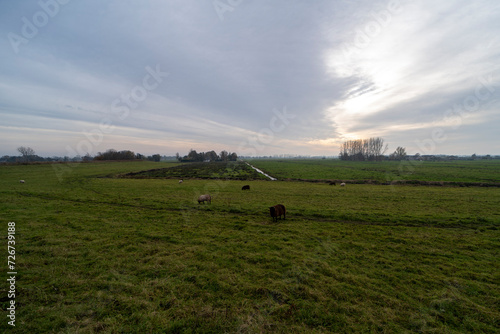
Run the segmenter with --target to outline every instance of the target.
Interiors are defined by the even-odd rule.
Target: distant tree
[[[197,152],[196,151],[196,150],[191,149],[187,156],[187,160],[190,161],[194,162],[196,161],[200,161],[199,158],[200,158]]]
[[[201,152],[199,153],[195,150],[191,149],[189,153],[180,159],[180,155],[176,154],[177,159],[182,162],[191,162],[214,161],[236,161],[238,157],[236,153],[229,153],[223,150],[219,156],[215,151]]]
[[[150,157],[151,159],[149,160],[153,161],[158,162],[161,160],[161,155],[159,154],[155,154]]]
[[[384,145],[384,140],[379,137],[373,137],[375,138],[352,140],[346,141],[341,145],[340,150],[339,157],[341,160],[360,161],[377,161],[381,160],[388,148],[388,145]]]
[[[406,159],[407,156],[405,148],[401,147],[399,147],[388,157],[392,160],[398,160],[398,161]]]
[[[228,157],[228,160],[231,161],[237,161],[238,156],[237,155],[237,154],[233,152],[234,153],[230,153]]]
[[[373,138],[369,138],[367,144],[368,148],[367,153],[368,160],[374,161],[378,161],[383,159],[382,158],[385,153],[388,149],[388,144],[384,145],[384,141],[385,140],[380,137],[377,137]]]
[[[175,156],[178,161],[182,161],[180,160],[182,159],[179,153],[177,152]]]
[[[206,152],[204,156],[204,160],[215,161],[219,160],[219,157],[216,152],[212,150],[213,151]]]
[[[117,151],[113,149],[110,149],[103,153],[99,152],[94,158],[94,160],[99,160],[97,161],[106,160],[133,160],[137,159],[135,153],[129,150]]]
[[[24,162],[28,162],[32,160],[33,160],[34,156],[35,156],[35,152],[32,148],[28,147],[21,146],[16,149],[21,153],[22,159]]]
[[[14,156],[10,156],[7,155],[3,156],[0,160],[2,162],[10,163],[14,163],[19,162],[19,161],[18,157]]]
[[[125,150],[118,153],[120,153],[120,160],[135,160],[135,153],[129,150]]]
[[[89,162],[93,160],[93,159],[88,152],[83,158],[82,157],[83,162]]]
[[[221,150],[220,156],[220,160],[223,161],[227,161],[228,159],[229,154],[228,153],[227,151],[223,150],[222,152]]]

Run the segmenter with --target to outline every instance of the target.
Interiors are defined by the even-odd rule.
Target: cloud
[[[63,6],[25,43],[19,45],[19,52],[15,53],[8,38],[1,39],[2,59],[0,66],[0,101],[2,154],[13,154],[22,137],[41,154],[64,155],[65,148],[57,138],[74,147],[86,138],[83,132],[98,128],[103,119],[115,126],[113,132],[106,133],[98,149],[105,145],[121,146],[144,154],[185,152],[189,149],[210,149],[209,145],[235,151],[244,143],[259,137],[257,154],[297,153],[336,154],[341,140],[382,135],[393,146],[412,146],[437,126],[448,129],[444,116],[448,109],[471,102],[466,99],[474,95],[482,80],[490,80],[490,86],[481,90],[484,95],[474,113],[462,118],[462,136],[453,137],[439,146],[458,153],[464,141],[474,142],[486,150],[495,148],[487,136],[494,114],[498,107],[500,68],[500,42],[495,34],[499,29],[499,5],[494,1],[415,2],[411,1],[320,1],[309,3],[301,1],[244,2],[223,13],[223,21],[211,2],[168,1],[131,1],[72,1]],[[0,3],[0,31],[3,36],[13,33],[23,36],[23,24],[42,9],[38,3]],[[120,113],[115,102],[140,91],[148,70],[157,66],[169,74],[155,89],[147,90],[144,100],[137,95],[137,106]],[[269,124],[275,115],[273,111],[285,108],[296,117],[282,130],[268,134]],[[23,135],[13,135],[13,129]]]
[[[426,3],[401,3],[399,10],[393,13],[385,9],[385,26],[374,17],[360,24],[357,35],[346,52],[345,46],[331,50],[328,66],[332,75],[357,78],[352,87],[346,91],[345,97],[325,111],[339,131],[339,135],[346,138],[375,136],[389,137],[396,133],[412,130],[413,135],[419,134],[416,130],[426,130],[433,127],[453,105],[467,103],[468,96],[473,96],[481,80],[496,73],[499,65],[485,66],[481,63],[498,57],[499,48],[488,42],[492,36],[487,29],[481,29],[480,23],[487,26],[497,19],[491,13],[491,4],[483,1],[482,5],[459,2],[447,2],[430,6]],[[489,122],[491,114],[479,112],[474,118],[477,126]],[[498,106],[498,88],[486,99]],[[407,137],[406,143],[410,142],[411,137]],[[495,83],[500,78],[494,76]],[[472,121],[464,118],[464,123]],[[482,105],[488,101],[479,101]]]

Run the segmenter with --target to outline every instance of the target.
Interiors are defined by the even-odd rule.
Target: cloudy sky
[[[30,146],[39,156],[93,155],[111,148],[147,154],[185,155],[190,150],[236,151],[240,155],[298,154],[303,155],[337,155],[342,141],[381,136],[389,146],[388,154],[401,145],[411,154],[500,154],[500,2],[496,0],[382,0],[277,0],[273,1],[255,0],[108,0],[25,0],[0,1],[0,155],[18,155],[17,146]]]

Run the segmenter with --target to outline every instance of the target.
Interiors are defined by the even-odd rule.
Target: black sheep
[[[270,214],[274,222],[275,218],[277,222],[278,218],[278,216],[281,220],[281,215],[283,215],[283,219],[287,218],[286,217],[286,210],[284,205],[280,204],[268,208],[270,209]]]

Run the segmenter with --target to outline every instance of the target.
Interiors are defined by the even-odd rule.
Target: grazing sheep
[[[202,201],[204,203],[206,200],[210,205],[211,203],[211,196],[207,194],[205,194],[200,196],[199,195],[198,201],[199,205]]]
[[[183,180],[181,178],[179,181],[179,184],[183,183]]]
[[[244,185],[242,188],[242,190],[250,190],[250,185]]]
[[[286,217],[286,210],[284,205],[280,204],[268,208],[270,209],[270,214],[274,222],[275,218],[277,222],[278,220],[278,216],[281,220],[281,215],[283,215],[283,219],[287,218]]]
[[[344,187],[344,186],[347,184],[343,182],[339,184],[341,185],[340,186]]]
[[[332,181],[328,183],[330,184],[328,185],[331,185],[336,186],[336,182]]]
[[[25,183],[25,180],[20,180],[19,182],[23,184]]]

